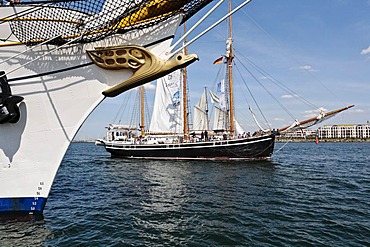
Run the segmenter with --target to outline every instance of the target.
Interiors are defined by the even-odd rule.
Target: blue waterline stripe
[[[15,213],[22,212],[31,214],[34,213],[42,213],[43,210],[45,206],[47,199],[48,198],[38,197],[27,197],[23,198],[0,198],[0,214],[7,213]]]

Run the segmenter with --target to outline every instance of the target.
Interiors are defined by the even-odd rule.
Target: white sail
[[[236,133],[237,135],[242,134],[245,132],[243,128],[241,126],[237,120],[235,120],[235,127]]]
[[[226,128],[227,117],[227,113],[219,107],[215,106],[214,109],[213,129],[213,130],[218,131],[225,130],[229,128]]]
[[[210,96],[211,100],[211,101],[213,104],[216,103],[220,103],[220,99],[218,95],[217,95],[211,91],[209,91]]]
[[[193,124],[193,130],[207,130],[208,128],[208,112],[206,88],[204,90],[201,97],[197,103],[194,107]]]
[[[182,86],[182,74],[181,70],[176,70],[170,74],[157,80],[157,84],[155,98],[154,107],[151,121],[149,131],[152,132],[173,132],[180,133],[183,131],[183,127]]]
[[[228,122],[228,116],[227,112],[222,104],[219,104],[219,106],[214,106],[214,113],[213,126],[213,130],[217,131],[226,130],[230,128],[227,126]],[[235,130],[235,135],[242,134],[245,132],[243,128],[241,126],[235,118],[234,122]],[[220,98],[223,98],[224,94],[221,95],[221,97],[217,95],[210,91],[211,98],[214,103],[221,103]]]

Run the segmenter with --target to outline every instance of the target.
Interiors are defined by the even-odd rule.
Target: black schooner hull
[[[268,160],[273,153],[275,137],[275,133],[267,136],[227,140],[190,143],[168,144],[163,144],[135,145],[116,142],[104,142],[103,144],[112,157],[146,159],[170,159],[183,160],[192,159],[215,160]]]

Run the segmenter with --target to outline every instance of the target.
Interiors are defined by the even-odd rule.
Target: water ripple
[[[112,159],[102,148],[86,143],[73,143],[69,150],[58,173],[45,210],[44,221],[31,223],[7,222],[0,225],[0,246],[17,246],[20,242],[30,246],[208,246],[370,246],[370,143],[364,143],[296,143],[288,145],[273,157],[272,162],[193,162],[139,161]]]

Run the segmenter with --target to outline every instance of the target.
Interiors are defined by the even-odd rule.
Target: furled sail
[[[279,132],[284,133],[282,132],[286,132],[290,130],[305,129],[320,123],[328,119],[345,110],[352,108],[355,105],[351,105],[342,108],[325,113],[326,112],[321,112],[318,116],[301,121],[296,120],[292,125],[279,129]]]
[[[208,114],[207,97],[207,93],[205,87],[204,89],[201,97],[197,103],[194,107],[193,122],[193,130],[208,130]]]
[[[75,1],[68,0],[64,1],[50,1],[41,3],[39,8],[35,0],[31,8],[27,2],[16,4],[20,5],[25,4],[29,10],[20,15],[3,19],[1,21],[10,22],[10,26],[14,35],[23,43],[30,45],[50,40],[50,43],[59,44],[65,42],[85,43],[103,39],[109,35],[126,32],[135,29],[147,28],[175,15],[182,14],[184,22],[200,9],[212,1],[210,0],[180,0],[176,1],[170,0],[122,0],[118,1],[108,0],[109,1],[99,0],[95,1],[89,0],[81,0]]]
[[[154,132],[169,133],[167,132],[176,133],[181,133],[183,130],[183,120],[182,97],[182,74],[181,70],[176,70],[170,74],[161,78],[157,80],[157,83],[153,113],[150,125],[149,131]]]

